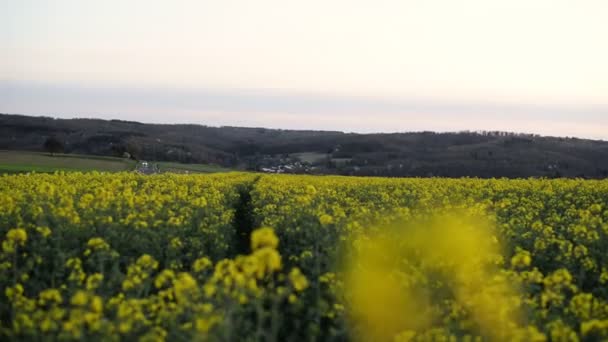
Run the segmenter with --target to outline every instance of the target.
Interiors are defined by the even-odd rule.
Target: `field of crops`
[[[7,173],[25,173],[29,172],[46,173],[51,173],[57,171],[80,171],[82,172],[95,170],[100,171],[110,172],[129,171],[135,168],[135,161],[122,158],[100,156],[69,154],[56,154],[52,156],[48,153],[21,151],[14,151],[0,150],[0,174]]]
[[[608,339],[608,181],[566,180],[393,179],[268,175],[229,173],[211,175],[65,173],[0,176],[0,340],[116,340],[171,341],[194,340],[231,341],[313,341],[320,340],[391,341],[591,341]]]

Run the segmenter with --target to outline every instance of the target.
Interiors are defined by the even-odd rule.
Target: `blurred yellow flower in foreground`
[[[254,251],[261,248],[268,247],[274,249],[278,247],[279,240],[275,234],[273,229],[268,227],[263,227],[265,228],[260,228],[251,233],[251,247]]]
[[[518,324],[519,320],[516,292],[492,264],[500,254],[500,249],[489,225],[483,221],[452,214],[424,221],[398,224],[378,229],[376,233],[358,235],[353,241],[354,251],[346,266],[345,293],[352,315],[353,325],[359,327],[357,337],[362,341],[387,341],[398,335],[405,336],[442,326],[444,322],[437,322],[439,309],[449,301],[453,307],[463,307],[469,319],[483,335],[493,340],[508,338]]]

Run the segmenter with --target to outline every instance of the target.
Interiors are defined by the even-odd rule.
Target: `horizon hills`
[[[384,133],[347,133],[338,131],[273,129],[259,127],[211,126],[196,124],[151,124],[117,119],[107,120],[89,118],[67,119],[0,114],[0,149],[32,151],[44,151],[46,141],[51,137],[59,141],[64,152],[77,154],[127,157],[138,160],[162,161],[186,163],[213,164],[231,169],[272,172],[330,174],[366,176],[423,177],[431,176],[452,177],[508,177],[512,178],[531,177],[573,177],[600,178],[608,176],[608,141],[575,138],[542,136],[535,134],[492,131],[467,131],[438,133],[429,131]]]

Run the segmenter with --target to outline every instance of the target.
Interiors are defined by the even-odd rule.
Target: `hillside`
[[[483,132],[438,133],[428,132],[377,134],[360,134],[331,131],[307,131],[230,127],[211,127],[199,125],[185,125],[147,124],[129,121],[89,119],[60,119],[0,114],[0,149],[13,150],[42,151],[45,140],[52,135],[64,143],[64,152],[106,156],[122,156],[127,152],[135,159],[188,163],[214,164],[225,167],[272,172],[292,172],[328,174],[394,176],[497,177],[579,177],[600,178],[608,176],[608,142],[571,138],[542,137],[533,135],[496,132]]]

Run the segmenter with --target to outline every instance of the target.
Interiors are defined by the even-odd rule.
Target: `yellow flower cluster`
[[[24,245],[27,240],[27,232],[23,229],[18,228],[14,229],[10,229],[6,234],[6,238],[2,244],[2,249],[4,253],[10,254],[15,252],[17,247]]]
[[[138,336],[147,341],[164,341],[169,335],[178,334],[189,339],[217,339],[234,329],[234,324],[250,324],[250,312],[252,308],[259,315],[256,329],[265,329],[269,317],[276,317],[298,303],[298,295],[308,287],[308,280],[297,267],[285,274],[281,273],[281,257],[274,247],[278,244],[278,239],[270,227],[253,231],[252,235],[270,243],[257,244],[258,248],[250,255],[240,255],[233,259],[224,259],[214,264],[207,256],[196,259],[189,271],[159,270],[159,262],[148,254],[142,255],[126,268],[126,274],[117,276],[122,279],[120,289],[105,298],[101,296],[102,288],[110,285],[102,273],[86,274],[82,259],[75,257],[68,260],[65,265],[72,270],[65,282],[57,288],[48,288],[29,295],[32,290],[28,285],[19,283],[5,288],[5,295],[11,308],[12,320],[5,333],[8,338],[82,339],[131,339]],[[112,249],[103,239],[93,238],[86,243],[87,251],[98,249]],[[270,299],[274,304],[267,313],[263,307]],[[116,279],[117,275],[109,272],[108,278]]]
[[[251,240],[251,246],[252,250],[257,250],[266,247],[273,249],[277,248],[279,243],[278,239],[271,228],[265,227],[266,228],[261,228],[253,232]]]

